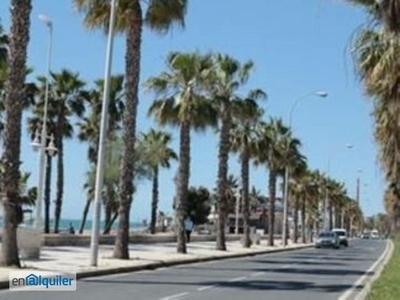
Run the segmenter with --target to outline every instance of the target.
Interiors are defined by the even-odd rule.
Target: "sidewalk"
[[[99,249],[99,256],[98,267],[92,267],[89,265],[90,251],[89,247],[42,247],[41,260],[25,260],[21,261],[22,267],[28,270],[36,270],[69,271],[77,272],[78,278],[151,269],[168,266],[205,261],[246,256],[286,250],[290,250],[302,248],[311,246],[308,244],[290,244],[284,249],[281,245],[281,241],[275,240],[276,247],[266,247],[266,241],[262,241],[260,245],[254,245],[249,249],[244,249],[239,241],[231,242],[227,242],[228,251],[219,251],[215,250],[215,242],[198,242],[188,244],[188,254],[180,254],[176,253],[176,243],[150,244],[140,244],[130,245],[130,260],[118,260],[112,258],[113,246],[102,245]],[[0,268],[0,288],[8,288],[8,275],[12,268]]]

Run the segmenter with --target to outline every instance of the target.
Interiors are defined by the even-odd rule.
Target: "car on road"
[[[331,231],[337,234],[339,238],[339,242],[341,246],[342,245],[346,247],[348,247],[348,244],[347,233],[345,229],[343,229],[336,228]]]
[[[321,248],[325,247],[329,248],[333,248],[337,249],[340,248],[340,244],[338,235],[336,233],[332,232],[321,232],[318,236],[315,242],[315,248]]]
[[[371,239],[378,239],[380,238],[378,230],[372,230],[371,233]]]

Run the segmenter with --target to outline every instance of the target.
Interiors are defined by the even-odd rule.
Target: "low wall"
[[[46,234],[43,238],[43,244],[50,247],[63,246],[72,246],[85,247],[90,246],[90,242],[91,236],[86,234],[81,235],[55,234]],[[146,234],[131,234],[130,237],[130,244],[141,244],[164,243],[174,243],[177,239],[176,235],[172,234],[158,234],[154,235]],[[211,242],[216,240],[216,235],[200,235],[194,234],[190,237],[192,242],[205,242],[209,241]],[[99,239],[99,243],[103,245],[113,245],[115,242],[116,235],[101,235]],[[241,239],[242,235],[238,235],[228,234],[226,237],[226,241],[236,241]],[[279,239],[281,235],[275,235],[275,239]],[[265,235],[260,238],[266,239],[268,235]],[[0,235],[0,242],[1,240],[1,233]]]
[[[44,246],[90,246],[90,235],[63,235],[49,234],[44,236]],[[130,240],[129,240],[131,244],[141,244],[164,243],[172,243],[177,241],[176,235],[172,234],[151,235],[147,234],[134,234],[130,236]],[[191,241],[198,242],[215,241],[217,236],[213,235],[192,235]],[[99,241],[100,244],[111,245],[115,243],[115,235],[101,235]],[[239,240],[241,236],[239,235],[227,235],[226,238],[227,241],[232,241]]]

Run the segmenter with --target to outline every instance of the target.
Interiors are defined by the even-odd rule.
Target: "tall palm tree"
[[[396,0],[383,0],[379,1],[373,0],[346,0],[351,3],[359,6],[365,9],[369,15],[373,17],[374,20],[384,24],[385,27],[390,31],[396,34],[400,34],[400,3]]]
[[[130,210],[132,201],[134,173],[134,158],[136,127],[136,123],[138,100],[138,89],[140,77],[141,43],[143,26],[146,25],[152,30],[159,33],[167,33],[175,24],[184,26],[184,19],[187,8],[187,0],[155,0],[143,1],[146,9],[144,12],[142,0],[120,0],[118,6],[117,11],[116,30],[121,33],[125,33],[126,39],[125,74],[126,76],[126,108],[124,118],[124,153],[121,167],[119,227],[114,252],[114,258],[129,259],[129,253],[128,249],[129,237]],[[75,3],[79,10],[85,14],[85,25],[90,28],[102,27],[106,32],[109,22],[110,6],[110,2],[99,0],[74,0]]]
[[[145,163],[152,169],[152,179],[153,183],[152,188],[151,216],[150,229],[151,234],[155,234],[156,229],[157,213],[159,198],[158,182],[159,180],[159,168],[170,168],[170,160],[177,160],[177,155],[170,146],[172,139],[171,135],[165,132],[152,129],[147,133],[142,134],[142,138],[139,144],[139,149],[143,152]]]
[[[279,173],[283,180],[282,184],[283,188],[283,194],[284,198],[286,197],[284,188],[286,184],[285,172],[287,167],[292,173],[299,172],[303,172],[307,168],[306,163],[306,159],[300,152],[301,143],[300,140],[292,136],[292,132],[288,130],[287,135],[283,136],[282,146],[282,150],[284,157],[282,168]],[[288,194],[287,201],[288,201],[287,206],[291,205],[290,200],[290,189],[288,190],[289,196]],[[285,235],[284,245],[287,245],[288,234]],[[286,220],[282,219],[282,223],[288,222],[287,218]],[[287,234],[289,228],[286,226]],[[284,224],[282,224],[282,228],[284,228]]]
[[[226,199],[225,195],[227,186],[228,165],[230,146],[230,132],[232,124],[232,119],[235,108],[242,101],[238,95],[238,91],[248,80],[253,64],[251,61],[242,64],[235,59],[227,55],[218,54],[214,57],[215,63],[211,76],[212,80],[210,86],[210,90],[220,121],[219,153],[218,156],[217,193],[218,215],[217,240],[217,250],[226,251],[225,233]]]
[[[180,128],[179,164],[176,180],[176,196],[177,204],[176,208],[177,232],[178,238],[177,251],[180,253],[186,253],[186,245],[183,224],[186,210],[190,175],[190,151],[191,129],[200,130],[204,130],[207,126],[216,124],[216,114],[214,109],[205,98],[204,86],[209,78],[210,70],[212,66],[212,60],[210,55],[201,55],[197,53],[170,53],[167,59],[167,67],[168,71],[162,72],[159,76],[150,78],[146,84],[149,89],[153,91],[162,98],[155,101],[151,106],[149,110],[149,114],[155,117],[156,121],[161,125],[172,125]]]
[[[11,25],[9,47],[9,53],[7,65],[7,75],[5,85],[5,118],[3,150],[4,174],[2,182],[2,202],[4,211],[4,215],[2,237],[2,253],[1,264],[8,266],[14,265],[19,267],[20,263],[17,242],[16,232],[18,224],[17,215],[17,209],[19,196],[18,187],[20,175],[19,169],[20,161],[21,125],[23,102],[26,97],[25,81],[27,68],[26,64],[27,58],[27,51],[29,40],[30,17],[32,6],[30,0],[23,1],[11,0],[10,5],[11,21]]]
[[[104,85],[104,80],[100,79],[95,81],[95,88],[89,91],[85,100],[88,107],[88,112],[78,123],[79,130],[78,135],[79,140],[88,143],[88,159],[91,165],[97,165],[97,160],[99,139],[99,135],[103,89]],[[122,75],[111,76],[110,83],[110,92],[108,113],[107,136],[107,140],[113,140],[119,132],[122,125],[121,123],[124,110],[124,94],[123,90],[124,76]],[[88,212],[93,199],[88,183],[84,183],[84,188],[88,190],[86,202],[83,211],[82,221],[79,232],[82,233],[85,226],[87,215]],[[116,204],[106,202],[105,205],[106,215],[109,216],[109,212],[112,210],[110,206]],[[91,172],[96,172],[96,169],[91,166]],[[88,179],[93,176],[88,175]]]
[[[400,41],[399,37],[400,29],[400,3],[396,0],[385,0],[381,1],[365,0],[348,0],[349,2],[360,6],[365,9],[369,17],[367,25],[357,34],[356,39],[353,43],[353,52],[358,73],[364,84],[367,93],[374,101],[375,133],[375,139],[379,148],[379,158],[383,167],[388,182],[398,182],[400,175],[399,152],[400,154],[400,140],[398,136],[400,120],[399,114],[400,110],[399,100],[400,94],[398,87],[400,84],[400,60],[397,54],[400,49]],[[373,22],[369,22],[372,18]]]
[[[275,210],[276,188],[277,179],[283,168],[285,163],[285,153],[286,137],[290,131],[288,127],[284,125],[281,119],[271,119],[268,123],[263,125],[257,147],[257,155],[255,161],[255,165],[263,165],[267,166],[269,173],[269,179],[268,183],[269,197],[268,222],[268,245],[273,247],[274,243]]]
[[[262,91],[258,91],[255,93],[250,93],[245,101],[240,105],[241,109],[239,114],[235,114],[233,121],[231,135],[231,150],[236,153],[239,153],[241,168],[241,196],[243,203],[243,218],[244,240],[244,247],[248,248],[251,245],[249,224],[250,210],[249,179],[249,164],[252,154],[254,154],[254,150],[261,118],[264,112],[263,110],[258,107],[256,100],[265,98],[266,94]]]
[[[294,227],[293,242],[297,244],[299,235],[298,228],[298,216],[300,209],[301,203],[305,196],[306,190],[305,179],[307,175],[307,165],[305,161],[302,157],[298,157],[295,161],[293,158],[290,168],[291,170],[291,179],[289,183],[289,195],[293,198],[293,202],[291,203],[293,214]]]
[[[49,85],[48,124],[48,132],[54,135],[57,149],[57,188],[55,206],[55,215],[54,232],[58,234],[62,208],[64,189],[64,139],[73,137],[74,130],[72,120],[75,116],[82,117],[85,110],[84,100],[87,96],[84,90],[85,84],[80,78],[79,74],[65,69],[57,73],[52,73]],[[38,96],[33,110],[34,114],[28,121],[28,129],[31,135],[40,128],[42,122],[46,85],[46,78],[39,77]]]

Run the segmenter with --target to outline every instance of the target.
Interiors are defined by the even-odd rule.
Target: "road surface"
[[[181,300],[185,299],[196,300],[246,300],[287,299],[306,300],[337,299],[348,289],[377,261],[384,251],[386,246],[386,241],[374,240],[355,240],[350,242],[349,247],[338,250],[330,249],[316,249],[312,248],[244,258],[182,266],[138,273],[121,274],[88,279],[78,281],[77,292],[11,292],[7,290],[0,292],[0,300],[135,300]]]

